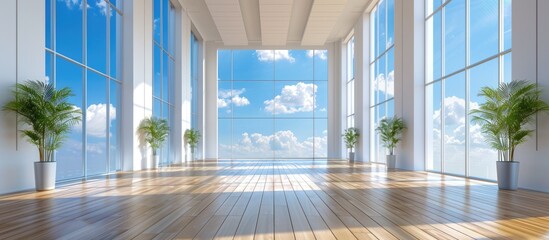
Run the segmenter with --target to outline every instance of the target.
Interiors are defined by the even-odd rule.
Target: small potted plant
[[[358,129],[353,127],[349,128],[347,128],[342,136],[343,136],[346,146],[349,150],[349,155],[348,157],[350,162],[354,162],[355,158],[355,154],[353,151],[353,149],[357,143],[360,135]]]
[[[184,136],[191,149],[191,161],[194,160],[195,156],[195,151],[198,145],[201,135],[199,131],[194,129],[187,129],[185,132]]]
[[[375,129],[380,135],[381,140],[384,146],[388,149],[389,153],[386,157],[387,165],[387,169],[392,169],[396,168],[396,155],[394,154],[394,150],[396,146],[401,139],[401,136],[406,127],[402,118],[395,117],[389,118],[384,118],[380,121],[379,126]]]
[[[56,163],[54,157],[54,152],[61,147],[66,136],[71,131],[72,127],[80,123],[82,112],[74,105],[69,103],[68,99],[72,94],[70,88],[56,89],[53,84],[40,81],[28,81],[22,84],[16,84],[15,89],[13,91],[14,99],[6,103],[3,109],[7,111],[11,111],[18,114],[18,124],[24,125],[24,129],[21,132],[29,142],[37,147],[39,155],[39,161],[34,163],[35,180],[36,190],[41,191],[55,189],[56,175]]]
[[[510,190],[517,190],[518,184],[519,162],[515,161],[515,151],[518,145],[526,142],[528,136],[532,134],[533,130],[528,128],[533,122],[537,113],[544,111],[549,111],[549,105],[540,99],[541,91],[535,83],[530,83],[523,80],[516,80],[509,83],[502,83],[496,88],[484,87],[478,95],[485,98],[485,102],[479,105],[479,108],[471,110],[472,117],[472,121],[481,125],[482,133],[487,137],[486,141],[495,149],[499,151],[500,159],[496,164],[498,185],[499,189]]]
[[[170,131],[167,120],[155,117],[150,117],[143,119],[140,125],[139,130],[144,136],[145,140],[150,146],[153,152],[153,168],[159,168],[160,158],[158,154],[158,149],[160,149],[164,143],[168,136]]]

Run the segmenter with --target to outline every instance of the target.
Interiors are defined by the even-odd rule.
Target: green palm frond
[[[380,135],[381,140],[384,146],[388,148],[389,154],[394,155],[394,149],[398,143],[401,139],[401,135],[406,128],[405,124],[402,118],[399,118],[395,116],[390,118],[385,117],[379,122],[379,126],[375,129]]]
[[[352,150],[357,143],[360,135],[358,129],[353,127],[349,128],[347,128],[342,136],[343,136],[347,148],[349,148],[352,152]]]
[[[168,120],[154,117],[144,118],[140,125],[139,130],[144,136],[146,142],[149,144],[153,151],[153,155],[156,156],[157,150],[161,148],[163,144],[169,135],[170,129],[168,125]]]
[[[532,135],[533,130],[527,127],[535,120],[535,117],[538,112],[549,111],[549,106],[541,98],[541,91],[536,84],[521,80],[516,80],[509,83],[502,83],[496,88],[485,87],[480,90],[479,96],[484,97],[485,102],[481,104],[478,109],[471,110],[472,118],[473,123],[477,123],[481,125],[483,134],[485,135],[490,146],[499,151],[502,156],[504,161],[514,161],[514,153],[517,146],[525,142],[528,136]]]
[[[199,131],[194,129],[187,129],[185,132],[184,136],[188,143],[191,148],[192,149],[194,150],[197,146],[201,137],[201,135]]]
[[[24,83],[17,84],[12,92],[15,98],[4,105],[3,110],[15,112],[19,115],[19,123],[28,127],[20,131],[32,145],[37,146],[40,156],[40,161],[53,161],[53,155],[54,151],[62,146],[63,141],[73,126],[80,123],[82,114],[80,110],[68,102],[68,98],[73,95],[69,88],[55,89],[55,86],[41,81],[28,81]]]

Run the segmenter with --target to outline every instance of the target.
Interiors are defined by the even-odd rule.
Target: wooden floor
[[[510,239],[549,239],[549,194],[529,191],[498,191],[495,184],[423,172],[385,171],[384,165],[354,164],[336,161],[221,161],[189,164],[182,167],[166,168],[161,170],[119,174],[116,178],[92,180],[87,182],[64,186],[49,192],[29,192],[0,197],[0,239],[251,239],[471,239],[475,238]]]

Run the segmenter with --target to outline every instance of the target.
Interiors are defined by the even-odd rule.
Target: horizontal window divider
[[[446,75],[442,77],[432,81],[428,83],[426,83],[426,85],[446,79],[463,72],[466,71],[490,61],[503,56],[507,54],[512,52],[512,49],[507,49],[509,50],[504,51],[490,57],[484,59],[475,63],[455,71],[450,74]]]
[[[47,51],[55,56],[53,57],[60,57],[70,62],[78,65],[86,70],[89,70],[102,76],[111,80],[114,80],[121,83],[122,82],[112,77],[93,68],[87,66],[75,60],[60,53],[56,52],[53,51],[53,50],[46,48],[46,52]]]
[[[374,107],[380,106],[386,103],[394,100],[394,97],[392,97],[392,98],[384,100],[384,101],[377,103],[374,105],[370,106],[370,108],[376,108]]]
[[[392,45],[381,53],[375,58],[373,59],[375,60],[371,61],[369,65],[371,65],[378,61],[381,58],[386,55],[387,52],[394,48],[394,42]]]
[[[119,9],[112,3],[111,2],[110,0],[106,0],[106,1],[110,6],[110,7],[116,11],[116,12],[122,16],[124,16],[123,12]]]
[[[216,80],[219,82],[298,82],[302,81],[311,82],[328,82],[328,80]]]

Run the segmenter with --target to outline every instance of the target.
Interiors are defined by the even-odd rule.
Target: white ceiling
[[[378,0],[179,0],[205,41],[216,41],[228,46],[294,46],[298,45],[307,46],[321,46],[328,42],[336,41],[346,37],[358,19],[364,12],[370,3]]]

